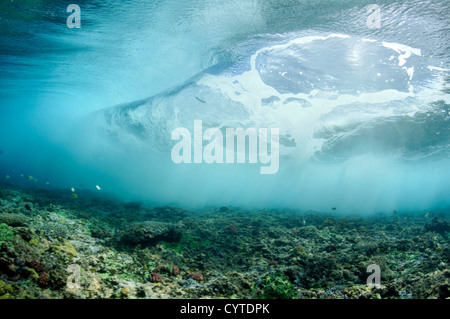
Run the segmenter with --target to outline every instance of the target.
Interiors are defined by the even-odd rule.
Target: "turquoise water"
[[[67,28],[67,3],[63,1],[16,1],[0,3],[0,164],[1,182],[41,188],[86,189],[114,194],[124,199],[187,206],[234,206],[256,208],[293,208],[362,213],[397,210],[416,211],[449,207],[450,201],[449,141],[450,89],[449,1],[377,1],[380,11],[380,26],[375,28],[368,22],[370,1],[215,1],[78,1],[81,11],[81,28]],[[204,127],[278,128],[280,133],[279,169],[276,174],[260,175],[261,164],[175,164],[171,159],[172,131],[179,126],[193,131],[194,120],[202,120]]]

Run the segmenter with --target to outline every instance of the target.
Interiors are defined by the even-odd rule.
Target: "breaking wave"
[[[319,2],[313,5],[305,1],[231,1],[226,4],[212,0],[153,5],[140,3],[134,6],[116,3],[115,17],[122,15],[124,19],[108,25],[112,14],[101,7],[88,7],[86,27],[81,28],[82,36],[69,43],[69,39],[74,36],[66,31],[58,33],[58,52],[25,59],[44,66],[43,58],[59,62],[45,78],[23,83],[14,78],[3,94],[11,104],[30,104],[28,111],[50,114],[50,106],[66,105],[47,121],[36,121],[46,141],[38,143],[39,164],[33,167],[63,186],[79,183],[96,185],[126,197],[136,197],[157,202],[190,205],[229,205],[259,207],[290,207],[325,210],[335,207],[342,211],[367,212],[398,209],[417,210],[449,206],[450,102],[449,23],[442,13],[450,9],[447,1],[400,1],[380,3],[381,26],[378,30],[366,26],[368,3],[352,1]],[[170,160],[171,133],[175,128],[183,127],[193,131],[194,120],[202,120],[205,127],[279,128],[280,132],[280,171],[272,176],[260,176],[256,165],[249,164],[176,165]],[[15,99],[9,96],[19,84],[29,89],[37,83],[46,95],[32,91],[27,98]],[[19,154],[12,141],[3,141],[6,154]],[[1,61],[16,62],[11,56],[4,53]],[[43,103],[38,107],[29,103],[38,97]],[[36,130],[27,128],[24,136],[32,136]],[[20,165],[30,168],[34,165],[22,159]],[[12,111],[5,118],[18,120]],[[55,153],[63,160],[55,166]],[[30,75],[32,71],[21,68],[20,72]],[[101,38],[110,40],[95,44]],[[146,92],[152,97],[142,99]],[[137,21],[132,28],[129,21]]]

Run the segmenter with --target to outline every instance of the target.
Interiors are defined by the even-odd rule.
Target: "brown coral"
[[[29,263],[29,267],[34,269],[39,273],[43,271],[44,269],[44,264],[35,259],[34,259],[30,262]]]
[[[202,274],[198,273],[190,273],[189,275],[188,273],[188,277],[193,279],[197,281],[204,281],[204,278]]]
[[[158,265],[157,265],[153,271],[154,272],[168,271],[168,269],[166,265],[160,264]]]
[[[42,287],[47,287],[49,284],[50,283],[50,279],[48,273],[45,272],[41,274],[38,279],[38,284]]]
[[[180,271],[178,267],[176,265],[172,264],[172,274],[176,276],[177,275],[181,272]]]
[[[156,272],[152,272],[151,277],[151,282],[161,282],[162,280],[162,278],[160,274]]]

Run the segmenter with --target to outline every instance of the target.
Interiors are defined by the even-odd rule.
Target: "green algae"
[[[264,277],[259,285],[259,289],[262,291],[259,295],[259,298],[264,299],[292,299],[296,297],[296,289],[294,285],[290,282],[288,277],[281,273],[273,275],[268,275]]]
[[[12,240],[14,236],[14,233],[11,227],[3,223],[0,223],[0,244],[4,243],[2,242],[7,242]]]
[[[62,243],[58,242],[54,242],[50,247],[51,251],[56,254],[62,256],[65,260],[70,261],[74,260],[72,259],[77,256],[77,251],[73,245],[73,244],[66,240]]]

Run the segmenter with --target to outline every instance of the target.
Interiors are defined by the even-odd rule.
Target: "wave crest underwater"
[[[396,210],[421,210],[450,206],[449,107],[450,103],[449,22],[444,13],[450,11],[448,1],[378,1],[381,15],[380,29],[367,26],[369,1],[318,1],[313,4],[306,1],[208,1],[160,1],[149,4],[142,1],[80,1],[82,29],[67,29],[65,8],[51,5],[44,1],[31,5],[24,1],[3,8],[1,63],[2,132],[0,141],[2,170],[20,182],[11,172],[24,172],[51,181],[52,187],[72,187],[76,185],[101,185],[102,190],[120,195],[125,199],[141,199],[159,203],[196,206],[215,205],[326,210],[337,206],[338,211],[361,213]],[[171,159],[171,131],[180,126],[193,131],[194,120],[202,120],[204,127],[278,128],[280,132],[279,171],[273,175],[259,175],[260,164],[174,164]],[[24,23],[35,32],[31,35],[24,30]]]

